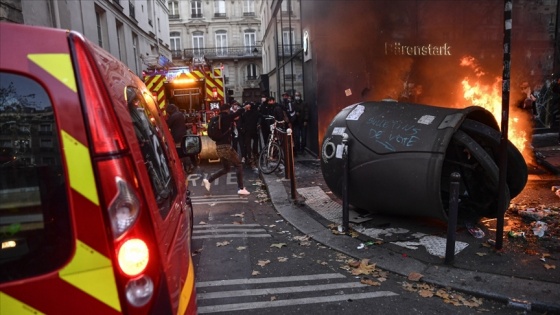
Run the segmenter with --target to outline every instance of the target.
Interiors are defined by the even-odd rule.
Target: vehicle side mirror
[[[182,152],[188,156],[197,155],[201,152],[201,139],[199,135],[185,135],[182,139],[181,144],[181,148]]]

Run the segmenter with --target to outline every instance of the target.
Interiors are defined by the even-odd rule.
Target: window
[[[224,30],[218,30],[220,31],[216,31],[216,39],[215,37],[216,45],[216,54],[219,56],[223,56],[227,55],[227,32]]]
[[[64,170],[62,166],[62,153],[56,133],[51,136],[41,135],[50,145],[52,150],[44,151],[37,148],[43,144],[43,140],[32,141],[38,135],[33,131],[41,130],[47,126],[57,127],[49,97],[40,84],[24,76],[8,73],[0,73],[0,95],[6,96],[0,99],[0,127],[3,131],[0,135],[0,164],[2,169],[0,173],[0,242],[3,246],[0,250],[0,284],[52,272],[66,264],[70,258],[74,248],[72,226],[70,218]],[[24,129],[30,128],[30,133],[23,133],[18,127],[23,124],[28,125]],[[34,108],[34,111],[17,111],[23,107]],[[18,119],[14,120],[13,113],[18,112]]]
[[[130,0],[129,1],[129,16],[133,19],[135,20],[136,15],[135,12],[135,7],[134,3]]]
[[[250,29],[244,32],[244,38],[245,52],[248,54],[252,54],[254,48],[255,49],[256,47],[256,33],[254,30]]]
[[[283,0],[281,6],[281,10],[283,14],[291,13],[292,11],[292,7],[291,0]]]
[[[257,72],[256,70],[257,68],[255,64],[249,64],[246,69],[247,73],[247,80],[256,80],[257,78]]]
[[[203,33],[200,31],[194,31],[192,37],[192,41],[193,53],[195,57],[200,57],[204,55],[204,40]]]
[[[176,196],[177,192],[177,188],[170,170],[171,170],[169,157],[170,149],[175,149],[174,147],[170,148],[163,139],[163,135],[161,132],[164,128],[161,115],[153,116],[152,113],[157,113],[156,105],[152,97],[148,94],[144,98],[141,92],[131,86],[126,89],[126,98],[128,102],[129,111],[134,127],[136,136],[142,153],[147,174],[150,178],[152,192],[158,205],[160,215],[164,220],[169,213],[171,202]]]
[[[243,3],[243,15],[246,16],[254,16],[255,14],[255,5],[254,0],[244,0]]]
[[[217,17],[226,17],[225,2],[225,0],[214,0],[214,16]]]
[[[106,28],[106,14],[104,10],[96,5],[95,8],[95,12],[96,24],[98,40],[97,43],[100,47],[105,48],[106,48],[104,45],[108,36]]]
[[[180,32],[171,32],[170,35],[170,49],[172,52],[173,57],[180,58],[182,55],[181,49],[182,51],[181,45]]]
[[[175,19],[179,18],[179,1],[170,1],[168,2],[169,12],[169,18],[171,19]]]
[[[116,23],[116,36],[118,48],[118,56],[120,61],[126,62],[124,58],[126,52],[125,49],[124,34],[124,30],[123,23],[117,20]]]
[[[202,12],[202,4],[200,0],[195,0],[191,1],[191,18],[201,18],[203,17]]]
[[[283,48],[284,54],[290,54],[292,51],[292,47],[295,43],[294,38],[294,33],[292,29],[284,29],[282,34],[283,42]]]

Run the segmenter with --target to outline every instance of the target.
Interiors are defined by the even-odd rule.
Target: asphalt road
[[[245,186],[252,194],[246,198],[237,196],[235,173],[231,172],[214,183],[209,194],[202,185],[202,175],[216,171],[220,164],[204,162],[197,171],[189,176],[189,185],[194,206],[194,221],[193,244],[199,313],[246,314],[363,314],[367,313],[384,314],[530,314],[522,310],[511,308],[498,302],[478,298],[436,287],[381,270],[367,262],[352,264],[353,259],[311,240],[287,223],[275,210],[268,198],[266,189],[256,173],[245,169]]]

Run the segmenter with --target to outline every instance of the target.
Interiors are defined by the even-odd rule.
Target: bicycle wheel
[[[261,172],[265,174],[269,174],[275,171],[279,166],[281,162],[282,158],[282,152],[280,146],[276,143],[272,143],[267,147],[263,148],[260,153],[258,163],[258,167]]]

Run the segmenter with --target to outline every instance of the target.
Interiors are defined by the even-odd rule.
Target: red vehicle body
[[[187,185],[173,141],[163,115],[143,81],[109,53],[72,31],[0,23],[0,150],[2,154],[0,170],[0,314],[196,314],[196,300],[194,272],[191,255],[192,209]],[[189,154],[199,154],[201,139],[185,137],[184,144],[191,146]]]

